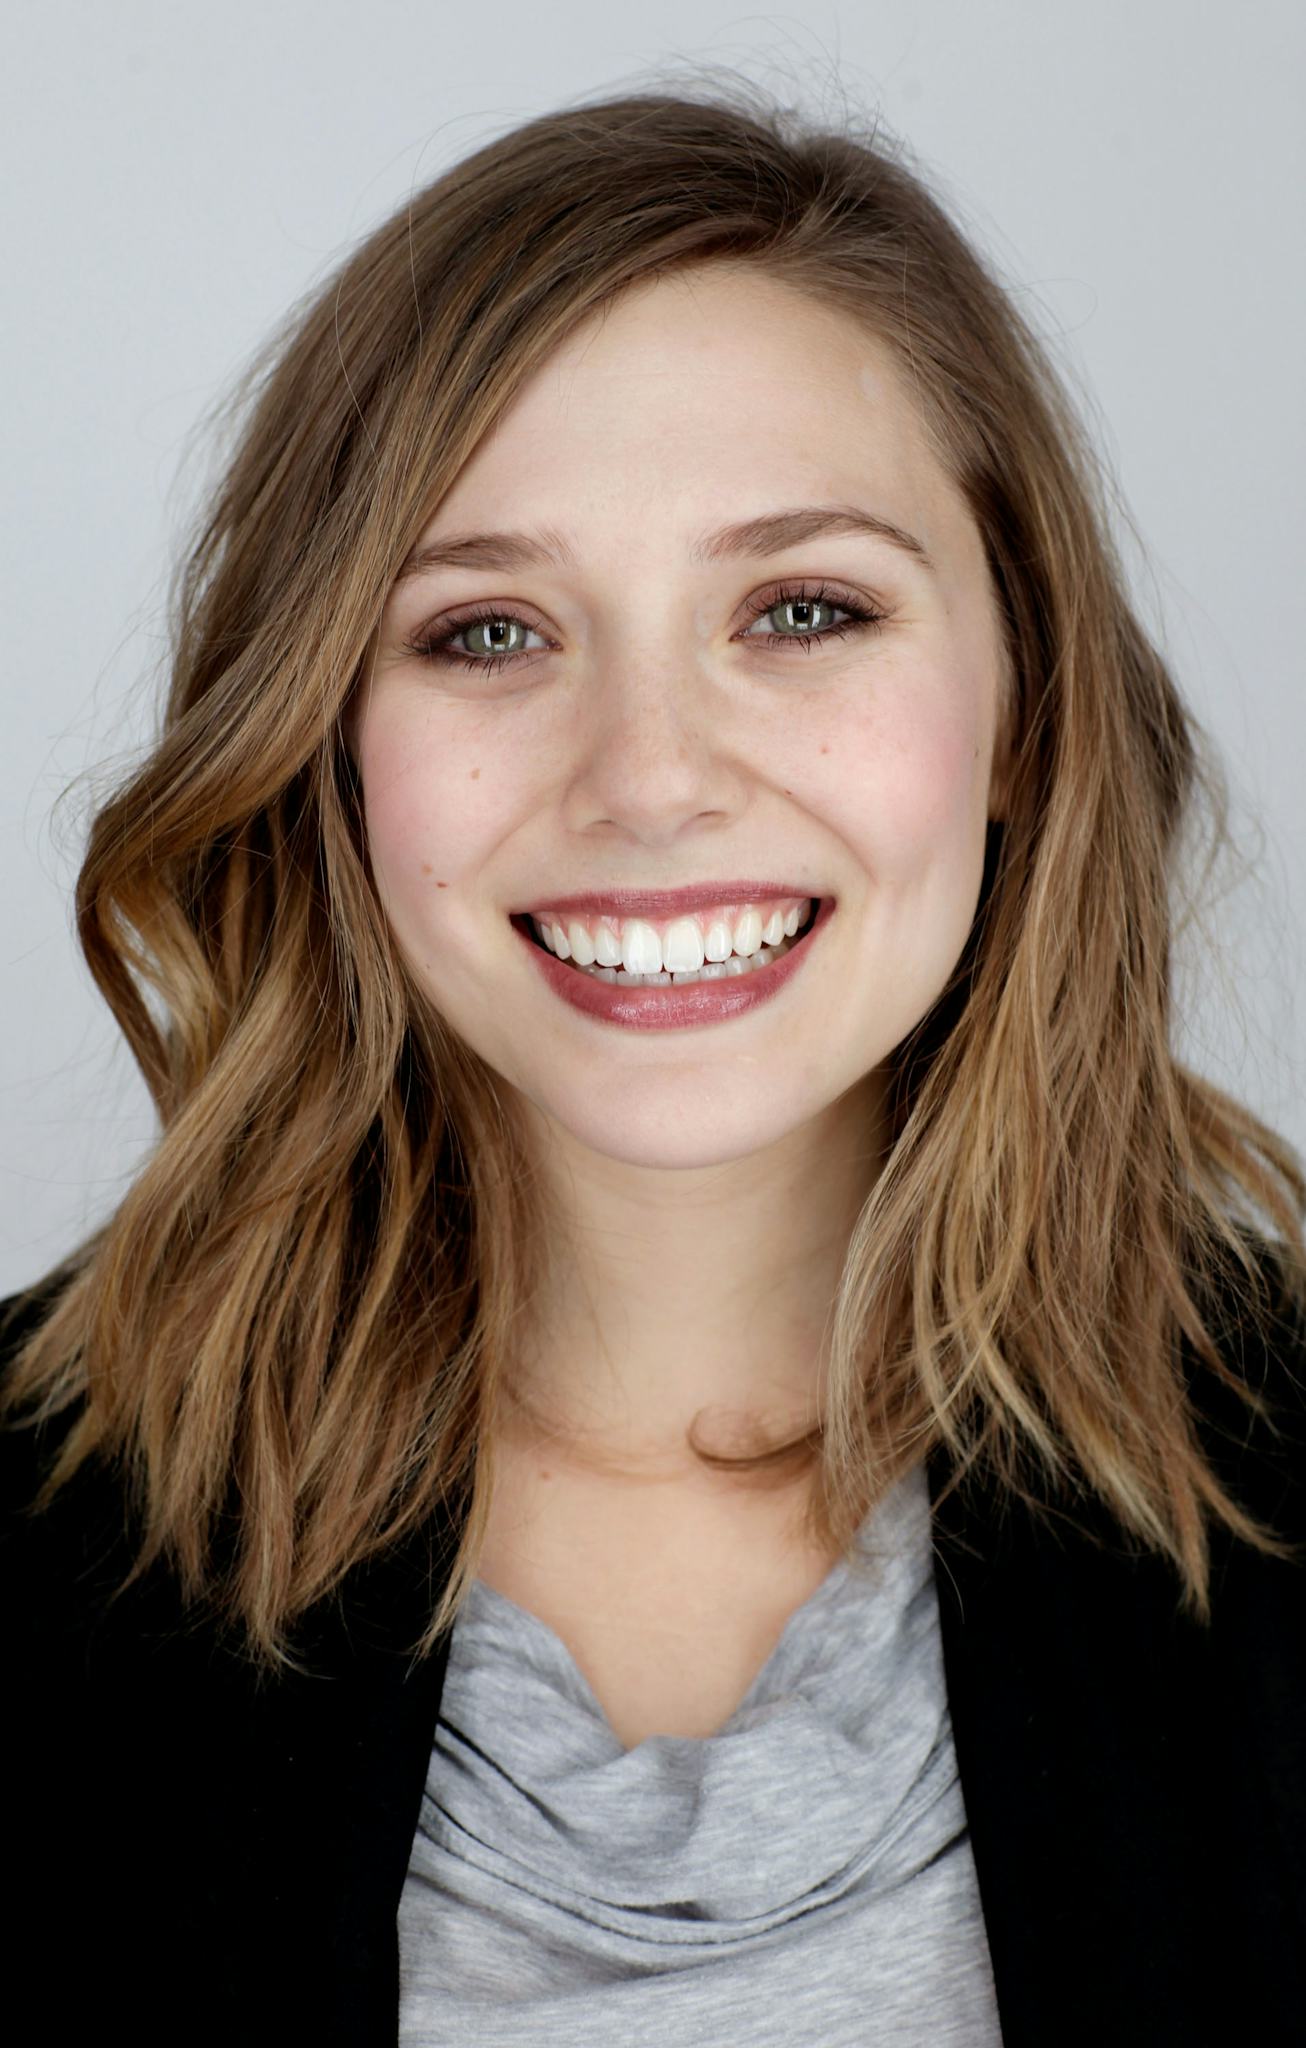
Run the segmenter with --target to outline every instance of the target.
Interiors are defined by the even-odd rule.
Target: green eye
[[[520,647],[507,644],[514,633],[526,633],[521,621],[511,617],[476,620],[457,629],[454,638],[482,634],[487,636],[488,643],[478,649],[474,645],[465,652],[487,654],[512,653],[523,651]]]
[[[485,608],[450,622],[442,632],[424,631],[408,644],[405,651],[431,663],[462,666],[494,671],[525,650],[521,644],[529,633],[539,631],[517,615],[500,608]],[[454,648],[453,641],[480,633],[486,637],[485,653],[467,652]],[[517,635],[517,645],[510,644]]]
[[[817,621],[811,616],[821,612],[832,613],[841,608],[824,599],[791,599],[769,606],[763,617],[771,617],[778,613],[789,614],[785,626],[780,629],[779,637],[785,637],[789,631],[796,635],[811,633]],[[808,615],[803,617],[794,617],[795,613]]]
[[[743,636],[773,647],[798,642],[806,648],[817,642],[875,629],[882,625],[886,615],[846,592],[835,592],[819,585],[815,588],[786,587],[764,593],[754,608],[753,622],[777,614],[784,616],[785,624],[781,630],[759,635],[749,632]],[[843,612],[843,623],[828,623],[820,631],[820,616]]]

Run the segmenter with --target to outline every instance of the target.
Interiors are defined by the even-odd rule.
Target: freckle
[[[481,771],[480,771],[479,767],[470,772],[470,779],[478,779]]]
[[[423,862],[421,864],[421,869],[422,873],[429,875],[432,873],[431,863]]]
[[[828,745],[823,744],[820,749],[820,753],[823,755],[827,755],[829,751]]]
[[[448,885],[446,881],[442,880],[437,880],[436,883],[437,888],[445,889]]]

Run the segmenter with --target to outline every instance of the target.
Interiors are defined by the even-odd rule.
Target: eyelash
[[[801,645],[806,652],[814,642],[836,639],[881,627],[890,614],[849,595],[822,585],[786,585],[769,592],[753,606],[748,625],[785,603],[827,604],[850,615],[846,623],[828,626],[818,633],[758,636],[756,644],[773,648]],[[532,657],[541,650],[479,657],[455,651],[450,644],[462,632],[478,624],[492,621],[520,623],[535,632],[540,630],[502,605],[486,604],[470,608],[450,621],[441,633],[433,635],[425,628],[406,644],[403,652],[435,664],[460,666],[490,673]]]

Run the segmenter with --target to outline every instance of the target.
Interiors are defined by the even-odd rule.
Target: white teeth
[[[713,921],[704,937],[703,948],[705,957],[708,962],[723,963],[730,957],[733,945],[733,938],[728,921],[722,917]]]
[[[763,948],[747,959],[733,957],[725,963],[707,963],[697,972],[674,973],[670,978],[675,985],[687,984],[707,979],[721,978],[730,975],[747,974],[767,965],[778,956],[782,948],[774,951]]]
[[[684,917],[675,921],[668,927],[662,945],[662,965],[669,971],[696,971],[702,967],[705,955],[704,940],[697,920],[692,917]]]
[[[621,951],[623,968],[629,973],[654,974],[662,970],[661,943],[653,926],[639,919],[630,919],[623,925]]]
[[[593,965],[582,970],[598,980],[630,987],[684,985],[710,979],[731,978],[753,972],[770,964],[788,951],[790,942],[787,938],[776,948],[763,947],[755,955],[745,958],[732,955],[727,961],[720,963],[706,962],[701,969],[672,972],[634,973]]]
[[[705,930],[698,917],[685,916],[672,921],[662,933],[647,919],[627,919],[614,931],[612,920],[596,920],[591,928],[579,919],[566,922],[533,915],[531,922],[542,943],[560,959],[597,972],[614,970],[623,978],[661,975],[696,978],[714,968],[706,978],[719,978],[722,973],[734,974],[756,961],[763,948],[780,948],[806,925],[817,905],[811,898],[771,912],[764,923],[758,908],[742,910],[733,925],[719,912]]]

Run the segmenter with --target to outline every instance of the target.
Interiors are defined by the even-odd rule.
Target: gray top
[[[480,2048],[634,2048],[650,2042],[772,2048],[991,2048],[1002,2039],[951,1731],[938,1626],[927,1481],[923,1465],[904,1477],[866,1519],[855,1563],[840,1562],[793,1616],[738,1709],[711,1738],[651,1737],[624,1751],[574,1659],[552,1627],[478,1580],[454,1626],[439,1722],[400,1909],[401,2043]]]

